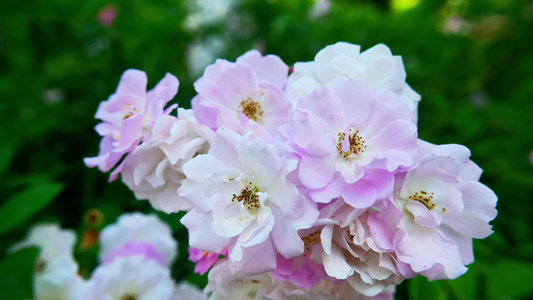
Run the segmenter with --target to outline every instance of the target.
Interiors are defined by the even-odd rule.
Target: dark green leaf
[[[450,288],[452,292],[456,299],[463,300],[474,300],[479,299],[478,289],[479,275],[478,265],[475,263],[470,266],[466,274],[463,275],[456,279],[452,280],[446,281],[446,283]]]
[[[8,144],[3,144],[5,145],[0,145],[0,175],[2,175],[2,174],[9,165],[13,157],[14,152],[14,148],[12,145]]]
[[[435,281],[429,282],[427,278],[420,276],[408,280],[408,287],[409,299],[414,300],[425,300],[429,299],[442,300],[448,299],[440,281]]]
[[[64,187],[64,185],[60,183],[55,183],[47,182],[34,185],[24,191],[17,194],[7,200],[0,208],[0,229],[0,234],[22,223],[34,214],[51,202],[61,191]]]
[[[39,253],[39,249],[35,248],[25,248],[7,256],[4,260],[0,262],[0,294],[2,299],[8,300],[32,299],[32,289],[33,273],[35,262]]]
[[[533,278],[533,264],[529,262],[506,259],[502,259],[489,266],[487,274],[487,290],[486,294],[490,296],[491,299],[503,299],[526,298],[526,296],[533,296],[533,286],[531,283],[531,278]]]

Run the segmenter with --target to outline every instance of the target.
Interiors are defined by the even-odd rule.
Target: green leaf
[[[21,192],[8,199],[0,208],[0,229],[0,234],[22,223],[30,217],[48,204],[61,192],[64,187],[64,184],[58,183],[47,182],[34,185],[24,191]]]
[[[528,298],[525,296],[533,296],[533,286],[531,283],[531,278],[533,278],[533,264],[529,262],[507,259],[503,259],[489,266],[487,274],[487,290],[486,294],[490,296],[491,299],[501,299],[524,298]]]
[[[448,299],[448,298],[441,282],[439,281],[435,281],[429,282],[428,279],[422,276],[418,276],[408,280],[408,291],[409,295],[408,299],[413,300],[424,300],[431,299],[440,300],[444,300]]]
[[[25,248],[5,257],[5,259],[0,262],[0,294],[2,299],[9,300],[32,299],[33,273],[36,259],[39,253],[39,248]]]
[[[15,153],[14,148],[12,145],[8,144],[3,144],[5,145],[0,145],[0,176],[4,172],[9,165],[13,157],[14,151]]]
[[[463,300],[474,300],[479,299],[479,280],[480,274],[478,269],[478,265],[475,263],[470,266],[467,273],[453,280],[446,281],[456,299]]]

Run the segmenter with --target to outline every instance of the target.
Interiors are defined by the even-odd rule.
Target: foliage
[[[533,143],[533,55],[526,45],[533,29],[533,6],[529,1],[427,0],[406,11],[387,11],[367,1],[334,0],[328,14],[312,17],[313,1],[239,0],[224,18],[216,19],[194,28],[186,24],[191,5],[183,1],[148,1],[134,0],[112,3],[119,13],[113,24],[106,26],[98,22],[97,15],[109,3],[101,0],[81,1],[16,1],[0,2],[0,135],[3,139],[0,149],[0,279],[0,290],[5,291],[4,284],[28,287],[30,266],[36,254],[32,252],[10,254],[7,250],[14,242],[22,239],[31,225],[40,222],[56,222],[67,228],[75,228],[80,239],[92,225],[83,220],[85,213],[94,207],[103,213],[104,221],[97,228],[113,222],[121,212],[132,211],[153,212],[148,202],[135,200],[132,194],[119,182],[107,183],[108,175],[83,166],[82,158],[96,155],[99,138],[92,128],[97,122],[93,117],[99,102],[113,93],[123,70],[130,68],[143,69],[151,79],[162,78],[167,71],[180,78],[180,90],[175,100],[183,107],[189,107],[194,93],[193,82],[200,75],[190,70],[191,59],[187,51],[192,43],[207,43],[221,41],[215,52],[218,57],[231,60],[253,47],[278,55],[289,65],[296,61],[309,60],[323,47],[341,40],[362,45],[363,50],[379,43],[387,44],[394,54],[402,55],[408,76],[406,81],[423,96],[419,109],[419,137],[438,144],[451,143],[464,144],[472,150],[472,159],[485,170],[481,181],[494,190],[499,197],[499,215],[493,223],[495,233],[487,239],[474,242],[476,261],[467,274],[457,280],[428,282],[423,277],[407,281],[398,290],[398,299],[421,299],[430,294],[436,299],[525,299],[533,296],[533,291],[526,280],[532,276],[533,267],[533,210],[527,209],[533,189],[533,167],[529,161]],[[192,275],[193,265],[187,261],[186,230],[179,222],[181,215],[157,214],[173,228],[180,245],[180,253],[173,269],[173,277],[205,285],[205,277]],[[96,265],[95,248],[80,248],[75,252],[85,275]],[[11,299],[29,296],[27,292],[15,291]],[[5,271],[8,266],[13,278],[8,281]]]

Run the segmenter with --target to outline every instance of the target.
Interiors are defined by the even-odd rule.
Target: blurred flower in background
[[[223,21],[230,11],[236,0],[188,0],[187,5],[188,11],[189,13],[185,22],[185,27],[190,30],[198,29],[203,26],[212,26],[218,23]]]
[[[105,27],[109,27],[112,26],[115,20],[119,13],[119,10],[116,5],[110,4],[107,5],[101,8],[97,15],[97,19],[100,24]]]

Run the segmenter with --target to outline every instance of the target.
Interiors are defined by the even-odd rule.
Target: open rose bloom
[[[457,278],[467,271],[467,265],[474,261],[472,240],[485,238],[492,233],[490,222],[496,217],[497,196],[479,181],[482,171],[470,158],[470,151],[462,145],[435,145],[419,139],[417,123],[420,95],[407,85],[403,60],[382,43],[362,52],[359,45],[340,42],[320,50],[313,61],[295,63],[290,75],[288,66],[276,55],[263,56],[256,49],[245,53],[234,62],[220,59],[208,67],[194,85],[197,94],[191,101],[192,109],[178,109],[177,115],[172,115],[173,106],[164,107],[177,94],[178,80],[168,73],[151,91],[146,92],[146,75],[141,71],[129,70],[125,72],[115,94],[100,105],[96,117],[103,121],[95,129],[103,136],[98,156],[84,160],[89,167],[97,166],[101,171],[113,170],[111,180],[119,176],[138,199],[147,199],[154,209],[169,213],[185,211],[181,222],[188,230],[190,260],[197,264],[195,271],[202,274],[209,272],[209,282],[203,293],[212,299],[393,299],[396,284],[421,274],[431,280]],[[144,226],[130,220],[141,216],[132,215],[121,220],[102,234],[103,249],[101,266],[90,283],[94,288],[114,290],[113,275],[129,279],[128,273],[146,260],[143,282],[157,281],[161,288],[149,295],[171,295],[173,290],[163,269],[171,264],[175,249],[167,229],[147,219]],[[136,232],[137,239],[131,240],[128,232]]]

